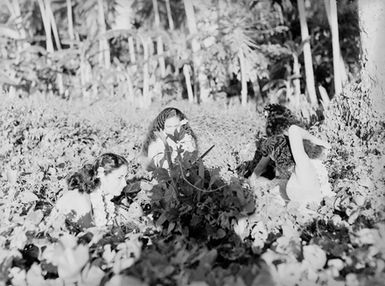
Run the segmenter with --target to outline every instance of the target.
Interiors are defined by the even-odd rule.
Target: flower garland
[[[101,188],[91,193],[90,197],[93,213],[95,224],[96,226],[100,227],[113,224],[116,215],[115,208],[115,204],[110,200],[114,197],[110,194],[104,194],[103,190]]]

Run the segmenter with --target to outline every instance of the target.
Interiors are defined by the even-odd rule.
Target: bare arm
[[[301,139],[306,139],[310,141],[316,145],[319,145],[324,147],[328,149],[331,147],[329,143],[322,140],[309,133],[308,131],[296,125],[291,125],[293,126],[290,126],[288,131],[289,135],[289,139],[290,138],[290,134],[294,136],[298,136],[303,138]]]
[[[260,161],[258,163],[254,170],[254,174],[258,177],[261,176],[266,169],[271,160],[270,157],[262,157]]]
[[[301,166],[309,161],[309,158],[304,150],[303,141],[307,136],[307,131],[295,125],[292,125],[288,130],[288,134],[289,138],[290,146],[296,166],[296,167]],[[310,140],[311,139],[307,138],[306,139]]]

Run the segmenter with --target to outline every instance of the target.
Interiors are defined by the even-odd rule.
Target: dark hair
[[[270,104],[265,106],[264,110],[267,114],[266,123],[266,136],[272,136],[282,134],[292,125],[296,125],[306,129],[306,124],[299,119],[297,117],[290,109],[285,106],[278,104]]]
[[[164,130],[165,126],[165,121],[170,118],[175,117],[176,117],[182,121],[182,120],[187,119],[187,118],[183,112],[178,109],[174,107],[168,107],[164,109],[163,109],[151,123],[147,134],[142,146],[142,152],[146,157],[148,154],[148,148],[151,142],[155,141],[156,139],[156,131],[160,131]],[[186,133],[192,136],[196,143],[197,139],[189,124],[188,123],[184,125],[184,126]]]
[[[76,189],[80,192],[90,193],[100,186],[100,180],[97,176],[99,167],[102,167],[106,175],[119,168],[124,165],[128,165],[127,160],[123,157],[119,155],[112,153],[106,153],[98,157],[93,164],[86,163],[81,169],[74,173],[70,175],[67,179],[67,184],[70,191]]]

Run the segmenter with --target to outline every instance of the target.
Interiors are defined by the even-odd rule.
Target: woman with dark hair
[[[310,203],[319,203],[323,197],[334,195],[328,181],[328,173],[322,161],[325,159],[327,151],[330,147],[329,144],[314,136],[304,129],[296,125],[292,125],[282,134],[276,135],[261,139],[253,160],[256,162],[252,167],[252,171],[248,175],[253,186],[263,185],[268,180],[262,176],[266,168],[266,159],[275,162],[275,174],[274,178],[271,182],[278,185],[283,199],[298,202],[303,205]]]
[[[64,214],[67,218],[76,223],[81,227],[86,228],[92,226],[103,226],[112,225],[118,218],[115,205],[111,200],[116,196],[120,195],[123,189],[126,185],[126,177],[128,170],[128,163],[126,159],[119,155],[111,153],[105,153],[96,159],[94,163],[84,165],[81,169],[70,176],[67,181],[69,191],[65,193],[57,201],[56,208],[59,213]]]
[[[178,148],[182,148],[184,152],[192,152],[197,150],[197,139],[188,122],[187,118],[183,112],[176,108],[172,107],[164,108],[153,121],[150,126],[147,134],[142,146],[142,157],[144,166],[147,170],[151,167],[159,167],[168,168],[168,162],[166,156],[166,144],[168,144],[172,151],[170,155],[171,160],[175,160]],[[174,138],[175,132],[178,132],[178,138]]]

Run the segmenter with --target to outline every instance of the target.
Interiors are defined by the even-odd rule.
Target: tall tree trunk
[[[300,67],[298,57],[299,56],[295,53],[292,54],[293,60],[293,75],[294,77],[293,82],[294,90],[293,95],[294,99],[294,103],[297,109],[299,108],[300,100],[300,76]]]
[[[84,98],[88,98],[90,97],[90,93],[88,89],[89,84],[92,82],[92,70],[89,62],[87,61],[85,53],[85,43],[81,43],[80,56],[80,68],[79,68],[81,87],[81,91]]]
[[[339,39],[338,22],[338,17],[336,0],[326,0],[324,1],[328,19],[331,30],[332,36],[333,63],[334,83],[335,91],[335,95],[339,95],[342,91],[342,70],[344,67],[344,65],[341,65],[341,59],[343,63],[343,60],[340,51]]]
[[[189,103],[193,103],[194,101],[194,97],[192,88],[190,70],[191,70],[189,65],[188,64],[184,64],[183,69],[183,73],[185,78],[185,82],[187,90],[188,98]]]
[[[67,8],[67,15],[68,27],[68,31],[70,42],[70,46],[72,47],[74,43],[73,42],[75,39],[73,25],[73,16],[72,5],[71,1],[73,0],[66,0]]]
[[[46,12],[49,18],[50,23],[51,21],[51,26],[52,32],[54,36],[55,43],[58,50],[61,50],[61,45],[58,31],[55,19],[50,4],[50,0],[45,0],[45,4]]]
[[[304,42],[303,50],[304,56],[305,71],[306,79],[306,85],[311,105],[316,106],[317,104],[317,100],[315,87],[314,74],[313,70],[312,61],[311,50],[309,40],[309,34],[306,19],[306,13],[305,9],[304,0],[297,0],[298,7],[300,20],[302,41]]]
[[[157,54],[160,55],[159,58],[159,65],[162,79],[163,78],[166,76],[165,64],[165,61],[163,55],[164,51],[162,38],[160,35],[157,39]],[[152,0],[153,4],[154,13],[155,17],[155,26],[157,30],[160,30],[160,21],[158,5],[158,1],[156,0]]]
[[[203,102],[207,101],[209,93],[207,77],[204,72],[204,65],[203,67],[201,56],[199,55],[200,45],[196,37],[198,32],[196,24],[194,9],[193,4],[191,0],[183,0],[189,29],[189,34],[193,36],[192,37],[193,65],[194,73],[198,75],[199,89],[200,93],[199,94],[199,100],[197,97],[197,102]]]
[[[43,0],[38,0],[38,2],[40,10],[42,16],[43,26],[45,31],[46,37],[46,50],[50,53],[52,53],[54,50],[52,39],[51,31],[50,18],[46,11],[45,4],[44,6]]]
[[[59,50],[61,50],[61,45],[58,31],[55,19],[50,4],[50,0],[45,0],[45,5],[46,13],[48,16],[53,34],[54,36],[56,47]],[[59,71],[56,75],[56,83],[58,88],[59,94],[63,95],[65,91],[64,89],[63,78],[62,73]]]
[[[106,29],[105,18],[104,13],[104,9],[103,0],[98,0],[98,20],[100,29],[100,33],[99,38],[100,36],[99,43],[99,65],[103,65],[107,68],[111,67],[110,66],[110,51],[108,42],[106,38],[105,39]]]
[[[241,103],[244,108],[247,104],[247,84],[246,77],[247,71],[245,70],[246,68],[244,56],[244,54],[241,47],[239,50],[238,55],[240,64],[241,82]]]
[[[150,40],[144,37],[140,37],[142,42],[143,48],[144,57],[143,72],[143,96],[142,107],[147,107],[150,105],[151,101],[149,90],[149,80],[150,82],[149,73],[148,61],[149,59],[149,48]]]
[[[166,7],[168,20],[169,26],[169,28],[172,32],[174,29],[174,23],[173,21],[171,9],[170,2],[169,0],[165,0]]]
[[[385,38],[383,34],[383,29],[385,26],[385,1],[381,0],[373,0],[369,1],[365,0],[359,0],[358,2],[362,49],[364,62],[362,64],[362,77],[364,85],[371,90],[370,94],[374,104],[374,109],[385,116],[385,47]]]

